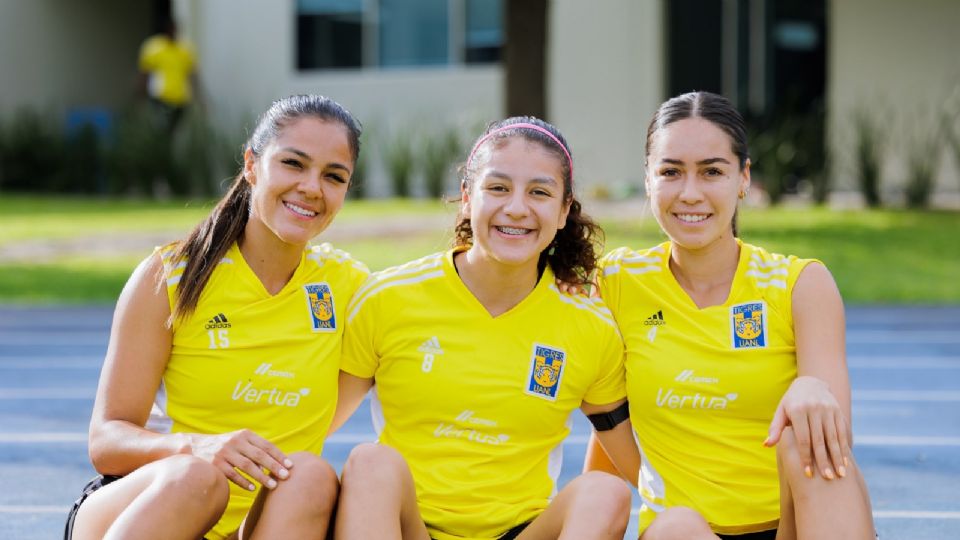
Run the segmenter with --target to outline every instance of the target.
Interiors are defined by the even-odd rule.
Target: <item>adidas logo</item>
[[[422,352],[436,355],[445,353],[442,349],[436,336],[434,336],[424,342],[419,348],[418,346],[418,351]]]
[[[231,328],[231,324],[228,322],[227,318],[222,312],[217,315],[209,320],[207,324],[205,325],[205,329],[224,328]]]
[[[661,326],[665,325],[663,314],[661,309],[657,312],[646,319],[643,324],[647,326]]]

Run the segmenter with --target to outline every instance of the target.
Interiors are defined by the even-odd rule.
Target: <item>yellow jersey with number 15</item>
[[[306,249],[293,276],[280,292],[271,296],[245,261],[237,245],[233,245],[215,268],[192,314],[174,322],[172,348],[148,427],[156,431],[219,434],[247,428],[275,444],[282,452],[309,451],[320,455],[335,408],[346,303],[369,274],[364,266],[327,244]],[[230,482],[231,494],[226,511],[207,538],[224,538],[238,528],[256,496]],[[173,244],[160,249],[166,268],[168,295],[172,307],[184,263],[172,260]]]
[[[374,274],[355,296],[348,310],[342,370],[359,377],[375,379],[373,410],[380,443],[394,447],[406,459],[414,478],[419,509],[431,536],[439,540],[497,538],[516,526],[531,520],[544,510],[555,492],[562,459],[562,443],[569,432],[570,414],[584,402],[604,405],[625,398],[621,339],[608,310],[596,299],[563,295],[556,287],[554,274],[547,267],[533,291],[515,307],[496,317],[491,316],[460,279],[453,263],[454,250]]]
[[[694,508],[704,516],[715,532],[736,534],[776,528],[779,517],[779,486],[775,450],[762,446],[778,402],[797,375],[791,300],[792,289],[802,269],[813,260],[775,254],[739,241],[740,257],[729,295],[723,304],[699,309],[677,282],[669,266],[671,244],[667,242],[643,252],[620,248],[605,256],[600,265],[600,292],[618,323],[626,345],[627,384],[631,418],[642,450],[640,527],[641,533],[662,508],[680,505]]]

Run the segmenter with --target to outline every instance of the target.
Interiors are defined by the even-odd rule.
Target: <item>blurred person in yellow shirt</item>
[[[182,118],[185,110],[194,100],[194,88],[196,84],[196,60],[193,48],[178,36],[176,24],[172,19],[167,19],[161,32],[147,38],[141,46],[138,63],[141,74],[141,87],[162,118],[168,132],[174,131]]]

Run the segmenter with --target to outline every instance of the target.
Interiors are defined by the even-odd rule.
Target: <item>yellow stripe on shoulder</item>
[[[632,274],[641,274],[661,271],[666,253],[665,245],[659,245],[639,252],[625,247],[616,249],[604,257],[602,265],[604,277],[622,272]]]
[[[385,290],[393,287],[413,284],[443,276],[443,268],[445,253],[440,252],[399,266],[389,268],[372,274],[356,293],[347,308],[348,315],[347,322],[351,321],[367,299]]]

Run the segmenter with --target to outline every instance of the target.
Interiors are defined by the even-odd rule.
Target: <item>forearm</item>
[[[596,437],[602,448],[596,448],[604,452],[621,476],[637,487],[641,462],[641,458],[633,434],[631,421],[627,420],[621,423],[611,430],[595,432]]]
[[[154,432],[124,420],[110,420],[91,427],[89,438],[89,455],[96,470],[102,474],[125,475],[146,464],[177,454],[191,453],[191,442],[188,434],[180,433],[163,434]]]

